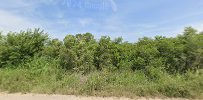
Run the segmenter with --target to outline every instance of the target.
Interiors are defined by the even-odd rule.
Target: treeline
[[[117,70],[124,71],[132,71],[141,70],[147,73],[150,68],[158,68],[171,74],[178,73],[184,73],[188,71],[195,71],[199,69],[203,68],[203,33],[196,30],[190,27],[186,27],[183,33],[177,36],[169,38],[161,36],[157,36],[153,38],[144,37],[140,39],[135,43],[123,42],[123,39],[120,37],[113,40],[107,36],[103,36],[97,41],[91,33],[68,35],[61,41],[57,39],[50,39],[47,34],[39,29],[32,30],[22,31],[18,33],[14,32],[10,32],[6,35],[0,34],[0,68],[4,68],[12,66],[17,65],[31,61],[35,57],[45,57],[50,60],[57,60],[61,68],[65,70],[80,72],[85,74],[94,71],[107,71],[109,72]]]

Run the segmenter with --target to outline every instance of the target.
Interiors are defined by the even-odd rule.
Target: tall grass
[[[197,98],[203,98],[203,76],[202,72],[196,73],[189,72],[183,75],[170,75],[160,69],[151,67],[147,72],[139,71],[132,72],[126,71],[104,72],[101,71],[97,72],[92,72],[86,75],[83,75],[79,73],[71,72],[67,72],[60,68],[57,60],[49,60],[43,57],[39,58],[35,57],[31,62],[22,64],[17,67],[8,67],[4,69],[0,69],[0,91],[5,91],[13,93],[13,92],[32,93],[66,94],[83,95],[111,96],[124,96],[128,97],[145,96],[153,96],[174,97]]]

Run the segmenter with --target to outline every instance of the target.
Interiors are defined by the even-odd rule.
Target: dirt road
[[[0,100],[188,100],[186,99],[149,99],[145,98],[133,99],[125,98],[109,97],[86,97],[69,95],[48,95],[32,94],[0,94]]]

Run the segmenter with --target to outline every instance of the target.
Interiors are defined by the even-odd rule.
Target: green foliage
[[[171,97],[197,97],[202,96],[203,90],[202,70],[203,66],[203,33],[196,30],[190,27],[186,27],[184,32],[176,37],[166,38],[168,37],[158,36],[151,38],[145,37],[140,39],[135,43],[123,42],[121,37],[111,40],[111,38],[107,36],[103,36],[97,41],[91,33],[68,35],[61,41],[57,39],[48,39],[48,36],[38,29],[18,32],[20,33],[10,32],[6,35],[0,34],[0,90],[12,92],[29,92],[74,94],[83,93],[81,94],[97,95],[136,96],[134,95],[143,96],[159,96],[161,95]]]
[[[184,73],[188,71],[189,70],[197,70],[198,68],[202,68],[202,57],[199,57],[202,55],[202,51],[203,45],[202,46],[203,40],[202,34],[200,34],[194,29],[190,27],[187,27],[184,32],[184,34],[174,38],[168,38],[160,36],[156,36],[155,39],[144,38],[139,40],[134,46],[134,49],[132,53],[130,58],[132,62],[132,70],[146,70],[146,67],[151,66],[157,67],[161,67],[169,73]],[[157,62],[157,66],[155,63],[153,62]]]
[[[203,98],[203,83],[202,74],[198,73],[187,72],[186,74],[182,75],[176,74],[178,75],[170,75],[162,71],[161,69],[157,68],[150,67],[147,74],[142,71],[130,72],[117,72],[119,71],[108,73],[110,72],[92,72],[86,75],[82,75],[78,73],[70,73],[58,68],[59,65],[56,60],[50,60],[42,57],[40,58],[34,58],[31,62],[20,65],[15,69],[0,69],[0,91],[7,91],[13,93],[13,92],[34,93],[46,93],[69,94],[74,94],[106,96],[124,96],[133,98],[139,96],[162,96],[173,97],[196,98]]]
[[[54,39],[52,40],[51,40],[47,43],[42,52],[42,54],[51,58],[58,58],[63,47],[63,43],[59,40],[58,39]]]
[[[147,66],[149,66],[151,62],[157,58],[158,58],[159,51],[157,49],[155,45],[155,44],[154,40],[150,39],[145,37],[145,38],[138,40],[140,41],[136,44],[135,45],[134,49],[135,47],[135,49],[131,56],[132,62],[133,60],[132,64],[133,62],[132,66],[132,70],[143,70],[141,69],[145,70]],[[159,67],[161,66],[157,66],[155,67]]]
[[[99,70],[111,71],[120,70],[130,70],[134,71],[139,70],[147,71],[148,67],[159,67],[169,73],[184,73],[190,70],[195,70],[203,68],[203,34],[198,32],[194,29],[188,26],[183,33],[183,34],[173,38],[168,38],[160,36],[156,36],[154,39],[145,37],[140,39],[137,43],[131,43],[123,42],[121,37],[111,40],[110,37],[106,36],[101,37],[98,42],[95,40],[93,35],[90,33],[72,35],[68,35],[64,38],[63,42],[57,39],[48,39],[46,34],[38,29],[25,31],[18,33],[13,33],[11,32],[4,36],[0,34],[0,66],[9,65],[16,65],[25,62],[30,59],[35,55],[45,56],[51,59],[58,59],[61,67],[65,69],[83,73],[83,74],[88,73],[92,71]]]
[[[11,32],[7,34],[3,40],[1,38],[1,41],[4,41],[0,43],[2,44],[0,48],[1,49],[0,54],[0,67],[7,64],[11,64],[16,65],[14,64],[19,64],[24,61],[25,61],[31,57],[32,57],[36,54],[38,54],[41,50],[42,52],[43,46],[44,46],[47,39],[48,39],[46,34],[42,33],[44,32],[39,30],[40,29],[36,29],[33,31],[30,30],[26,31],[22,31],[19,33],[13,33]]]
[[[64,43],[65,47],[61,49],[61,52],[59,56],[60,56],[61,64],[65,69],[71,69],[78,72],[87,73],[94,70],[95,69],[94,64],[94,56],[93,56],[95,52],[96,46],[97,45],[93,35],[89,33],[85,33],[87,34],[78,34],[75,36],[71,35],[67,35],[64,39]]]
[[[104,36],[102,37],[101,38],[98,43],[98,45],[96,49],[95,58],[95,65],[98,70],[103,70],[101,69],[105,70],[104,69],[110,70],[113,66],[112,61],[111,57],[112,58],[111,50],[112,48],[112,42],[110,38],[111,37]]]
[[[35,56],[32,60],[32,61],[22,64],[18,65],[18,67],[14,69],[8,68],[4,69],[0,69],[0,91],[16,92],[20,92],[27,93],[25,92],[42,93],[56,93],[61,91],[65,92],[72,91],[71,89],[75,89],[74,88],[79,80],[78,76],[77,76],[73,74],[71,75],[64,71],[59,68],[59,64],[57,60],[52,60],[48,59],[45,57],[39,57]],[[67,90],[63,89],[66,87]]]

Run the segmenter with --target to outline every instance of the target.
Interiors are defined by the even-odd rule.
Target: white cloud
[[[60,31],[60,30],[57,29],[55,25],[53,25],[54,23],[47,21],[42,21],[38,20],[38,22],[35,21],[31,19],[21,16],[15,14],[4,10],[0,10],[0,32],[3,32],[3,34],[7,34],[6,33],[11,31],[18,32],[22,30],[24,30],[38,28],[42,29],[49,33],[51,38],[56,38],[63,39],[63,38],[65,34],[65,33]],[[64,20],[60,20],[56,22],[57,25],[61,25],[68,26],[68,22]]]
[[[79,19],[79,24],[83,27],[84,27],[90,24],[91,22],[92,24],[92,20],[88,18],[82,18],[84,19]]]
[[[109,0],[112,8],[114,12],[118,12],[116,11],[118,10],[116,2],[113,0]]]
[[[197,24],[193,26],[193,27],[199,31],[203,31],[203,23],[199,24]]]
[[[34,11],[35,13],[35,9],[41,4],[53,3],[53,0],[20,0],[6,0],[0,3],[0,31],[6,32],[11,31],[16,31],[25,30],[29,28],[45,28],[42,26],[45,26],[47,22],[42,21],[38,20],[34,19],[27,17],[23,16],[21,13],[25,12],[28,16],[29,14],[31,15]],[[46,2],[44,1],[48,1]],[[28,12],[30,13],[27,13]]]
[[[0,19],[0,30],[6,32],[11,31],[15,31],[24,30],[28,28],[40,27],[39,25],[35,24],[27,19],[21,16],[19,16],[4,10],[0,10],[0,16],[1,14]]]
[[[56,21],[56,24],[66,27],[69,27],[70,23],[68,20],[62,19],[60,19]]]

